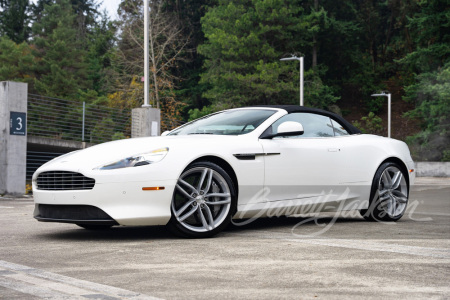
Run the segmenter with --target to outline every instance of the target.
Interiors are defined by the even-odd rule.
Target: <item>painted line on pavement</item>
[[[418,215],[422,215],[439,216],[450,216],[450,213],[437,213],[429,212],[431,213],[418,212],[414,212],[412,215],[412,216],[417,214]],[[408,212],[406,212],[405,215],[408,215]]]
[[[159,299],[150,296],[114,287],[78,279],[53,273],[46,271],[0,260],[0,286],[38,297],[48,299],[117,299],[130,300]]]
[[[5,276],[0,276],[0,286],[26,294],[37,296],[41,298],[50,299],[70,299],[68,298],[77,299],[70,295],[65,294],[50,290],[50,289],[32,285],[9,279]]]
[[[296,237],[295,235],[278,232],[274,232],[261,230],[256,231],[239,233],[232,233],[241,236],[259,238],[275,239],[308,244],[317,245],[363,250],[379,252],[387,252],[420,256],[450,259],[450,249],[414,246],[395,244],[390,244],[368,239],[339,239],[306,237]]]
[[[288,240],[297,242],[334,247],[348,248],[353,249],[364,250],[380,252],[386,252],[412,255],[429,257],[442,258],[450,259],[450,249],[437,248],[414,246],[403,245],[397,244],[389,244],[371,241],[369,240],[334,239],[333,239],[292,239]]]

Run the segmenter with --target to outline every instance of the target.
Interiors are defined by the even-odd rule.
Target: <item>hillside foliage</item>
[[[299,99],[299,61],[279,61],[287,56],[305,56],[304,100],[306,105],[326,109],[349,107],[355,102],[363,117],[359,123],[366,132],[377,133],[383,132],[379,116],[384,108],[384,98],[369,96],[382,90],[397,90],[395,101],[405,101],[413,107],[402,116],[420,123],[422,130],[407,139],[417,160],[449,160],[450,54],[450,2],[446,0],[224,0],[150,0],[150,103],[162,109],[164,115],[173,120],[186,121],[221,109],[262,104],[297,104]],[[143,0],[121,0],[116,21],[100,10],[99,0],[0,0],[0,79],[27,82],[31,93],[124,109],[141,106],[143,101]]]

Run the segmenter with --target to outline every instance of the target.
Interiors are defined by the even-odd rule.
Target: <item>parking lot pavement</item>
[[[391,298],[395,297],[424,299],[429,298],[443,299],[450,297],[450,179],[419,179],[411,192],[408,211],[399,222],[390,224],[367,222],[356,214],[323,214],[313,217],[260,219],[245,226],[233,226],[213,239],[191,240],[174,238],[164,227],[119,227],[106,231],[88,231],[69,224],[39,223],[32,218],[34,205],[31,198],[0,198],[0,299],[150,299],[154,298],[177,299],[245,298],[250,299],[296,298],[303,299],[328,299]]]

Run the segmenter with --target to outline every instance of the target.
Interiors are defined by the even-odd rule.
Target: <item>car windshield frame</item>
[[[231,135],[233,136],[247,134],[253,131],[257,128],[276,112],[276,110],[260,109],[254,108],[256,109],[241,109],[227,110],[205,116],[182,126],[170,132],[168,135],[193,135],[200,134],[213,135]]]

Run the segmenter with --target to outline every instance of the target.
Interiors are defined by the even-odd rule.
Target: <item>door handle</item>
[[[328,152],[339,152],[340,150],[341,149],[335,148],[328,148]]]

